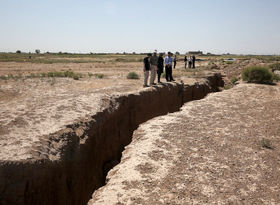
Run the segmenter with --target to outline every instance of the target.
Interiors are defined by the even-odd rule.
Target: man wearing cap
[[[150,69],[151,71],[150,59],[152,55],[151,54],[147,54],[147,57],[144,58],[143,64],[144,66],[143,70],[144,74],[144,83],[143,87],[148,87],[147,83],[148,81],[149,75]]]
[[[172,53],[170,52],[168,52],[168,56],[165,57],[165,66],[166,80],[167,82],[174,81],[174,80],[172,76],[172,61],[173,63]]]
[[[154,81],[155,81],[156,74],[157,70],[158,60],[157,51],[155,50],[153,54],[153,55],[150,60],[151,66],[151,74],[150,81],[150,85],[155,85]]]

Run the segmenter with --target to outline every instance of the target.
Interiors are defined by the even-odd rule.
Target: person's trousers
[[[149,70],[145,70],[144,73],[144,85],[147,85],[149,76],[149,72],[151,72]]]
[[[162,75],[164,68],[163,70],[163,66],[159,66],[157,70],[158,79],[158,83],[160,83],[161,73]]]
[[[193,68],[195,68],[195,61],[193,61]]]
[[[174,60],[174,70],[176,67],[177,61],[176,63]]]
[[[172,73],[172,66],[167,66],[165,67],[166,77],[166,81],[168,81],[168,82],[172,80],[173,80]]]
[[[157,66],[153,65],[151,65],[151,74],[150,81],[150,85],[154,84],[154,83],[156,76]]]

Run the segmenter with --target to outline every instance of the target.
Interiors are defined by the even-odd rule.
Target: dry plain
[[[143,163],[135,168],[144,176],[143,186],[141,181],[123,181],[129,194],[140,188],[150,194],[141,199],[137,197],[127,198],[124,194],[118,198],[124,203],[138,204],[157,204],[219,203],[223,204],[230,195],[233,199],[226,202],[237,202],[243,200],[245,204],[253,201],[257,203],[278,204],[277,186],[279,163],[279,113],[277,97],[272,99],[279,94],[279,85],[274,85],[275,89],[264,86],[256,87],[241,85],[231,95],[231,89],[227,90],[225,95],[220,94],[207,100],[207,106],[193,103],[186,107],[193,106],[192,111],[198,113],[199,118],[187,115],[200,125],[204,123],[209,128],[209,132],[227,132],[219,127],[235,120],[241,123],[227,131],[234,136],[239,127],[246,126],[248,119],[244,116],[226,112],[225,103],[235,103],[243,97],[251,99],[247,105],[251,108],[246,111],[246,104],[238,111],[254,112],[255,99],[258,95],[262,99],[259,103],[263,109],[273,109],[273,114],[270,125],[269,116],[261,120],[261,112],[250,117],[253,126],[258,126],[258,122],[265,124],[258,129],[250,128],[251,132],[259,134],[258,138],[249,143],[244,161],[236,161],[243,156],[242,148],[248,139],[236,142],[232,139],[222,145],[229,147],[231,143],[236,143],[236,147],[232,147],[239,153],[233,160],[244,169],[231,172],[227,168],[235,165],[229,164],[224,164],[214,158],[223,154],[218,145],[203,141],[203,127],[190,127],[195,136],[200,136],[197,140],[190,137],[179,140],[175,138],[161,139],[163,144],[169,140],[175,147],[168,147],[165,151],[160,148],[159,153],[147,153],[157,160],[163,158],[163,174],[170,171],[165,165],[169,163],[176,176],[172,177],[163,177],[158,181],[154,181],[161,177],[157,175],[146,184],[147,175],[154,176],[155,168],[150,161]],[[36,151],[36,145],[41,143],[40,138],[59,131],[67,126],[88,118],[102,110],[102,106],[114,96],[141,91],[143,79],[142,68],[142,62],[143,55],[54,55],[50,54],[32,55],[30,60],[28,55],[12,55],[6,54],[1,56],[0,69],[0,161],[16,161],[41,159],[56,160],[60,158],[57,152],[48,151],[49,155]],[[248,56],[234,57],[238,60],[231,63],[223,62],[228,56],[204,56],[199,58],[204,61],[197,62],[197,69],[184,69],[183,61],[178,61],[178,65],[174,72],[174,76],[177,82],[183,82],[187,84],[193,84],[213,72],[223,73],[227,88],[235,87],[230,80],[235,77],[240,78],[241,70],[249,65],[268,65],[279,59],[264,57],[252,57]],[[266,160],[259,175],[250,172],[250,179],[258,181],[266,187],[270,185],[265,173],[272,175],[273,186],[266,196],[257,198],[252,192],[261,193],[263,189],[258,189],[257,185],[250,181],[250,187],[245,189],[240,187],[243,183],[235,176],[242,171],[242,177],[246,177],[246,169],[253,169],[254,164],[249,164],[253,160],[257,161]],[[209,178],[220,177],[221,181],[231,178],[232,184],[224,183],[224,186],[235,186],[240,192],[228,188],[228,194],[222,193],[216,195],[222,185],[218,185],[211,181],[211,185],[207,184]],[[79,79],[44,76],[49,72],[66,72],[68,71],[79,74]],[[273,150],[263,149],[257,145],[262,138],[261,133],[270,132],[271,135],[264,136],[273,142]],[[149,136],[157,131],[150,129],[154,122],[146,124],[136,132],[136,144],[143,131]],[[181,137],[182,132],[188,132],[188,128],[182,124],[172,124],[175,136]],[[223,108],[226,115],[233,115],[225,118],[222,124],[211,123],[211,117],[217,117],[218,123],[223,111],[219,112],[219,107]],[[224,98],[225,102],[218,105],[213,107],[218,116],[212,116],[207,111],[207,107]],[[179,168],[184,166],[183,162],[188,163],[194,163],[198,159],[203,161],[186,168],[188,172],[184,173]],[[127,79],[128,72],[136,72],[141,79]],[[184,175],[188,175],[188,183],[183,185],[179,183]],[[221,168],[225,170],[225,178],[216,175]],[[181,122],[183,113],[178,113],[173,118]],[[218,163],[216,170],[208,170],[206,166],[211,166]],[[177,182],[179,187],[175,189],[168,185]],[[196,166],[200,166],[200,172],[191,170]],[[182,193],[181,189],[185,190],[189,182],[189,191]],[[224,157],[228,157],[233,154],[231,149]],[[150,192],[154,187],[158,187],[158,192]],[[106,194],[99,192],[95,196],[97,201],[99,195]],[[188,194],[184,201],[175,197],[184,198],[184,194]],[[105,187],[106,193],[110,193],[110,187]],[[199,146],[210,147],[203,151]],[[124,160],[116,169],[121,169]],[[233,110],[239,108],[231,104]],[[265,172],[265,167],[269,167],[269,171]],[[110,179],[114,173],[114,169],[110,174]],[[242,92],[247,89],[247,95]],[[169,137],[164,133],[163,138]],[[191,156],[188,158],[182,158],[187,155]],[[274,164],[276,169],[270,168]],[[199,183],[195,183],[198,176]],[[217,201],[212,198],[218,196]],[[215,140],[220,140],[217,135]],[[191,147],[184,150],[185,146]],[[123,175],[118,175],[121,180]],[[236,101],[230,101],[234,97]],[[203,154],[209,157],[203,158]],[[236,163],[228,160],[229,163]],[[258,153],[254,153],[256,149]]]

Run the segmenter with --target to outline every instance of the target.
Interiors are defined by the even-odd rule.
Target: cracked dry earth
[[[106,185],[95,192],[92,199],[88,204],[150,204],[280,204],[280,87],[250,84],[240,84],[232,89],[208,95],[205,99],[186,103],[179,112],[155,118],[143,124],[134,132],[133,141],[124,151],[121,163],[109,172]],[[273,149],[266,149],[261,142],[263,138],[270,140]]]

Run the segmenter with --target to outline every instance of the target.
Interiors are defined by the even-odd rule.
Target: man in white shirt
[[[168,52],[168,56],[165,57],[165,65],[166,81],[168,82],[175,81],[172,76],[172,65],[173,61],[172,54],[171,52]]]

